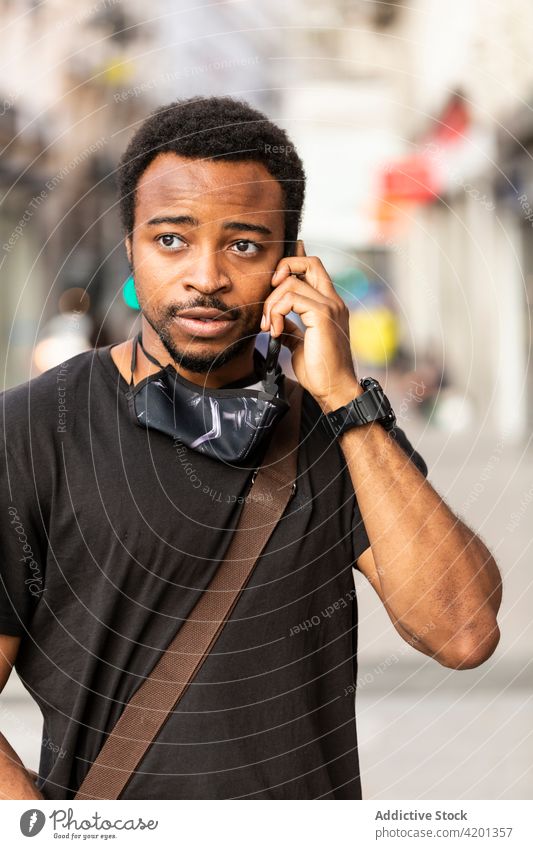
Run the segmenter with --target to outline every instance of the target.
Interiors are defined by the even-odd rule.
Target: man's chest
[[[60,595],[87,597],[88,606],[108,608],[110,617],[116,608],[115,594],[137,602],[140,593],[149,607],[176,609],[176,596],[203,590],[225,555],[245,502],[254,498],[251,470],[228,468],[169,439],[137,428],[132,435],[128,431],[92,432],[91,438],[74,440],[63,448],[61,464],[55,471],[48,532],[47,586],[50,599],[60,589]],[[350,552],[350,505],[346,503],[341,476],[328,466],[326,457],[311,462],[302,448],[296,492],[271,537],[258,566],[266,568],[265,583],[287,580],[292,573],[299,575],[293,591],[302,591],[348,567]],[[270,521],[268,510],[263,520],[259,511],[258,521]]]

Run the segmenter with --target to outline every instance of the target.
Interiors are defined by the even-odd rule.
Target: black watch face
[[[372,378],[366,378],[361,383],[369,393],[369,402],[374,408],[374,414],[368,417],[368,421],[378,421],[387,429],[393,427],[396,421],[395,415],[389,400],[386,396],[379,382]]]

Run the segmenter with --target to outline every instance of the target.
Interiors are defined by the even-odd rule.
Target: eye
[[[168,250],[175,250],[179,248],[184,242],[182,238],[175,234],[163,234],[158,236],[156,240],[160,245]],[[178,240],[177,242],[174,240]]]
[[[244,256],[252,256],[257,254],[262,249],[260,245],[252,241],[244,239],[246,240],[240,240],[234,243],[231,247],[239,249],[236,252]],[[250,247],[254,249],[250,251],[243,250],[240,248],[249,248]]]

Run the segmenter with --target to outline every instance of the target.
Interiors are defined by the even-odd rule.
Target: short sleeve
[[[4,449],[0,453],[0,633],[19,637],[25,634],[37,604],[44,591],[45,571],[45,547],[42,540],[43,530],[34,486],[30,475],[24,473],[11,454]]]
[[[370,545],[357,500],[354,500],[352,532],[354,558],[357,559]],[[389,433],[396,441],[423,475],[427,477],[428,471],[428,467],[421,455],[415,450],[402,429],[397,426]]]

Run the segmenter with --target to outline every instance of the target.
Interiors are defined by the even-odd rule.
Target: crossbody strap
[[[284,380],[290,408],[278,424],[261,466],[254,475],[250,497],[245,500],[239,519],[223,561],[208,586],[151,672],[132,696],[78,789],[75,799],[111,800],[119,798],[147,751],[197,673],[218,638],[274,529],[281,518],[296,486],[297,461],[302,395],[301,385],[285,376]]]

